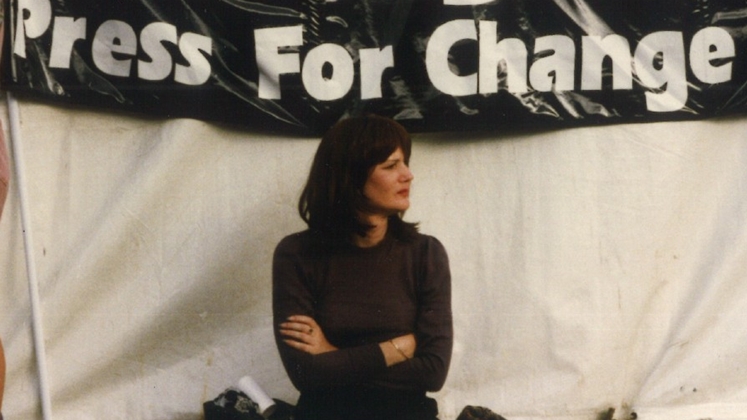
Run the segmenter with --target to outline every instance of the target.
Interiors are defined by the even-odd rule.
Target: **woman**
[[[439,241],[432,237],[418,233],[416,225],[402,221],[402,215],[409,206],[409,193],[413,176],[408,167],[411,147],[410,137],[403,127],[390,119],[376,116],[344,119],[328,131],[321,141],[299,203],[299,213],[310,229],[284,238],[275,249],[273,265],[273,309],[276,342],[287,373],[300,394],[295,413],[295,420],[377,419],[396,420],[436,419],[438,412],[435,401],[426,396],[426,391],[438,391],[445,381],[450,361],[453,337],[452,330],[450,276],[447,255]]]

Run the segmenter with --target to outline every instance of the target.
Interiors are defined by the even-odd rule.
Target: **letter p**
[[[15,32],[14,53],[22,58],[26,58],[26,50],[25,45],[27,37],[31,39],[37,38],[44,34],[50,25],[52,17],[51,5],[49,0],[18,0],[18,10],[16,18]],[[29,17],[24,17],[27,11]]]

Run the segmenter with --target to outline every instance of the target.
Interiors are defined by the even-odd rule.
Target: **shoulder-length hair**
[[[359,215],[368,209],[369,203],[363,193],[364,186],[375,165],[383,162],[400,147],[408,164],[411,152],[411,138],[408,132],[398,123],[388,118],[372,115],[344,119],[335,124],[323,137],[314,158],[307,182],[300,197],[298,208],[301,217],[307,224],[311,230],[321,234],[324,239],[330,243],[350,242],[354,234],[365,236],[372,226],[360,220]],[[393,235],[398,239],[408,241],[415,237],[418,225],[402,221],[403,213],[398,213],[389,217],[387,233]]]

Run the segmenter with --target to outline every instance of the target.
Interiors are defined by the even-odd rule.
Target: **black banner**
[[[335,0],[292,1],[288,0],[6,0],[2,79],[3,88],[51,100],[165,117],[186,117],[236,124],[260,130],[318,133],[345,115],[370,112],[396,118],[413,131],[496,130],[524,126],[554,128],[567,126],[702,118],[745,111],[747,4],[746,0],[553,0]]]

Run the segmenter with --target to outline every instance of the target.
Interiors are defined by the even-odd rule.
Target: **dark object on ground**
[[[203,406],[204,420],[265,420],[263,416],[259,414],[257,404],[242,392],[232,389],[228,389],[213,400],[205,402]],[[290,420],[292,417],[293,406],[281,400],[273,399],[276,404],[274,412],[270,415],[269,420]]]
[[[203,403],[204,420],[266,420],[259,414],[257,404],[241,391],[229,388],[213,400]],[[476,406],[465,406],[459,415],[456,420],[506,420],[505,418],[493,412],[488,408]],[[281,400],[273,399],[276,404],[274,412],[267,420],[291,420],[294,406]]]
[[[614,408],[610,408],[605,411],[600,413],[597,417],[597,420],[613,420],[614,412],[615,414],[615,410]]]
[[[505,418],[493,412],[489,409],[483,407],[475,406],[466,406],[462,411],[457,418],[457,420],[506,420]]]

